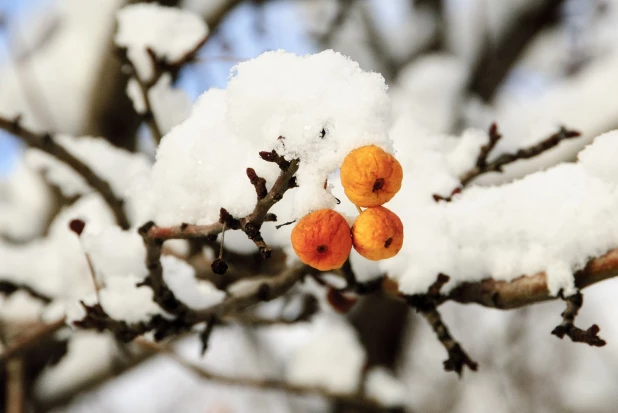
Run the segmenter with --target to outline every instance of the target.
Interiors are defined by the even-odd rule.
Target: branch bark
[[[443,301],[450,300],[462,303],[475,303],[487,307],[501,309],[511,309],[518,308],[541,302],[557,299],[558,297],[550,295],[547,283],[547,275],[542,272],[531,276],[523,276],[510,282],[489,279],[475,283],[463,283],[443,297]],[[589,261],[585,268],[575,274],[575,285],[579,290],[601,281],[618,276],[618,249],[613,249],[604,255]]]

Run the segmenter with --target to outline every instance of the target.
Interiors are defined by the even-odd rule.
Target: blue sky
[[[229,71],[236,62],[208,58],[214,56],[232,56],[244,59],[255,57],[266,50],[283,49],[301,54],[309,53],[315,51],[305,33],[298,19],[294,5],[289,2],[275,1],[266,4],[262,9],[261,16],[257,13],[257,7],[248,3],[236,8],[220,29],[220,35],[210,40],[200,53],[202,61],[187,68],[180,77],[178,84],[194,99],[210,87],[225,87]],[[7,134],[0,132],[0,177],[5,176],[12,170],[19,155],[21,143]],[[9,22],[19,14],[27,13],[29,8],[40,7],[40,3],[48,3],[54,0],[0,0],[0,11]],[[6,45],[4,33],[0,30],[0,66],[6,58]],[[261,23],[266,29],[262,35],[256,35],[255,26]],[[231,50],[225,50],[224,42],[232,46]]]

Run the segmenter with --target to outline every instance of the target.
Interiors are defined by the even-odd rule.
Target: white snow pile
[[[421,130],[403,121],[392,131],[398,155],[406,174],[401,191],[388,206],[402,218],[406,232],[405,244],[398,256],[380,263],[381,267],[399,282],[401,291],[408,294],[425,292],[440,272],[451,276],[450,288],[461,282],[491,278],[508,281],[523,275],[533,275],[544,270],[547,274],[550,293],[555,295],[563,288],[566,295],[575,292],[573,274],[584,267],[589,259],[600,256],[618,245],[618,166],[613,158],[618,152],[618,132],[611,132],[599,137],[581,153],[577,163],[557,165],[549,170],[535,173],[515,182],[495,187],[470,187],[451,202],[434,203],[431,194],[448,195],[458,184],[457,176],[473,165],[479,146],[479,132],[466,132],[461,139],[423,134]]]
[[[346,393],[356,393],[358,390],[362,368],[365,362],[365,353],[359,341],[353,328],[341,318],[322,317],[313,319],[311,327],[312,331],[304,344],[298,348],[287,364],[286,376],[290,383],[311,387],[318,387],[335,392]]]
[[[179,63],[204,42],[208,34],[208,26],[197,14],[177,8],[145,3],[129,5],[121,9],[117,14],[118,30],[114,40],[117,46],[127,49],[127,55],[134,66],[140,79],[146,82],[152,80],[154,73],[153,61],[148,52],[149,48],[157,58],[163,60],[169,64]]]
[[[407,395],[408,391],[403,383],[393,376],[393,374],[384,367],[375,367],[368,371],[365,384],[365,392],[367,396],[379,402],[386,407],[391,407],[406,406]]]
[[[300,168],[297,174],[299,188],[289,191],[284,198],[290,220],[316,209],[334,207],[336,203],[330,188],[324,189],[324,184],[330,173],[336,171],[348,151],[370,143],[392,150],[388,135],[390,106],[383,77],[377,74],[365,72],[353,61],[331,50],[304,57],[281,51],[265,53],[258,58],[236,65],[226,90],[212,89],[200,97],[188,119],[165,136],[159,147],[153,171],[152,184],[156,208],[153,219],[160,225],[170,225],[183,223],[209,224],[218,220],[220,207],[224,207],[235,216],[245,216],[255,207],[255,192],[246,175],[245,168],[252,167],[272,185],[279,173],[278,167],[261,159],[257,153],[274,149],[287,159],[300,158]]]

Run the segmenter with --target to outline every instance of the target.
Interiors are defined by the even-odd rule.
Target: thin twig
[[[461,346],[451,335],[446,325],[445,325],[437,308],[440,302],[440,289],[449,281],[449,277],[440,273],[436,281],[429,289],[427,293],[408,297],[406,297],[408,304],[414,307],[428,321],[437,337],[447,351],[449,357],[443,362],[445,371],[454,371],[461,377],[464,365],[473,371],[477,370],[478,364],[471,359]]]
[[[221,384],[246,387],[265,390],[275,390],[297,395],[307,395],[320,397],[331,400],[344,403],[349,406],[353,406],[383,410],[387,409],[371,398],[370,399],[360,394],[349,394],[332,392],[326,389],[319,387],[309,387],[291,383],[276,379],[264,379],[245,377],[234,377],[212,372],[204,368],[182,358],[172,350],[166,347],[149,342],[145,340],[139,340],[138,343],[146,350],[158,354],[164,354],[170,357],[180,365],[206,380],[215,382]]]
[[[9,296],[16,292],[20,290],[25,292],[33,298],[37,299],[45,304],[49,304],[52,300],[52,298],[45,294],[38,291],[32,287],[25,284],[11,281],[5,279],[0,281],[0,293]]]
[[[146,264],[149,274],[139,286],[149,286],[153,291],[153,299],[161,308],[170,313],[181,317],[185,316],[191,312],[190,308],[178,299],[173,292],[167,285],[163,278],[163,270],[161,262],[162,241],[148,237],[148,231],[155,225],[152,221],[139,228],[139,233],[143,238],[147,253],[146,258]]]
[[[87,183],[97,192],[101,195],[111,209],[119,226],[126,230],[130,227],[129,222],[123,207],[123,201],[117,198],[108,182],[103,179],[92,170],[89,166],[69,152],[69,151],[55,141],[53,137],[47,133],[36,133],[22,126],[19,118],[11,120],[0,116],[0,129],[4,130],[9,133],[21,139],[29,146],[40,150],[54,157],[69,166],[77,173],[82,176]]]
[[[150,96],[150,92],[160,78],[163,73],[155,73],[153,80],[147,82],[141,79],[131,59],[128,58],[124,60],[130,68],[133,75],[133,80],[137,83],[141,96],[144,107],[144,111],[137,111],[144,119],[150,131],[152,138],[157,145],[161,142],[163,135],[155,116]],[[156,55],[152,49],[148,48],[147,52],[152,62],[153,68],[156,68]]]
[[[583,296],[579,290],[576,294],[562,298],[566,303],[566,308],[562,314],[563,319],[562,323],[553,330],[552,334],[562,339],[566,334],[574,342],[579,342],[588,344],[591,346],[601,347],[606,345],[606,342],[598,336],[600,329],[596,324],[594,324],[586,330],[582,330],[574,325],[575,318],[583,303]]]
[[[534,145],[520,149],[514,153],[506,153],[501,155],[491,162],[487,163],[487,157],[497,141],[501,138],[494,123],[490,129],[490,141],[488,145],[482,147],[475,167],[461,176],[460,181],[464,187],[477,177],[488,172],[503,172],[503,167],[518,160],[533,158],[553,148],[564,140],[575,138],[581,136],[580,132],[574,130],[570,130],[564,127],[560,127],[559,131],[538,143]]]

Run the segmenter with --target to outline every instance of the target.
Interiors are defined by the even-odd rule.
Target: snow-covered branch
[[[61,145],[56,142],[53,136],[47,133],[38,133],[28,129],[21,125],[20,118],[10,119],[0,116],[0,129],[1,129],[21,139],[29,146],[40,150],[48,154],[66,164],[78,174],[97,192],[102,196],[112,211],[119,226],[125,229],[129,228],[129,222],[126,214],[124,210],[124,202],[112,190],[110,184],[93,171],[91,167],[75,156]]]

